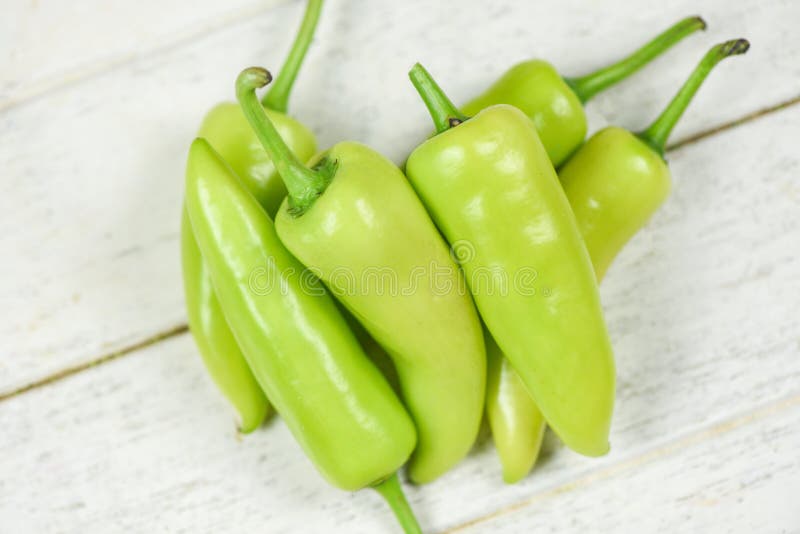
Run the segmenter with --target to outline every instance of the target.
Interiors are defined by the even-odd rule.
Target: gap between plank
[[[729,418],[704,429],[674,440],[631,458],[597,470],[573,480],[539,492],[527,499],[497,510],[487,515],[473,519],[441,532],[441,534],[453,534],[521,510],[536,503],[561,494],[586,487],[593,483],[611,478],[628,470],[639,467],[691,447],[706,440],[726,434],[756,421],[761,420],[796,406],[800,406],[800,394],[796,394],[762,406],[744,414]]]
[[[118,350],[48,376],[4,393],[0,393],[0,402],[42,386],[48,385],[87,369],[116,359],[159,342],[184,333],[188,331],[188,325],[184,323],[163,332],[154,335],[136,343]],[[678,141],[667,147],[667,151],[675,150],[728,130],[780,111],[796,104],[800,104],[800,95],[791,99],[748,114],[740,118],[697,133]]]
[[[752,112],[732,121],[699,132],[677,141],[667,146],[667,151],[675,150],[687,145],[692,144],[703,139],[728,130],[770,114],[780,111],[797,104],[800,103],[800,94],[790,99],[774,105]]]
[[[188,331],[188,324],[180,324],[172,328],[144,339],[131,345],[122,348],[86,362],[63,370],[7,392],[0,393],[0,402],[40,387],[48,385],[88,369],[120,358],[131,353],[148,347],[170,338],[180,335]]]

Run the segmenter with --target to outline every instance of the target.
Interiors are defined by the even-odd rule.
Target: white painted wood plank
[[[222,2],[211,0],[140,0],[136,2],[97,0],[50,1],[8,0],[3,5],[3,15],[0,19],[0,86],[0,110],[57,87],[63,83],[83,78],[183,40],[195,38],[221,27],[261,12],[277,4],[281,0],[238,0]]]
[[[545,454],[546,459],[524,483],[510,488],[501,487],[496,464],[476,466],[474,475],[485,479],[483,484],[474,484],[462,498],[478,517],[563,481],[566,474],[608,465],[674,437],[703,428],[726,416],[794,394],[800,382],[800,321],[796,312],[800,296],[800,216],[800,154],[772,149],[774,139],[800,135],[800,108],[795,108],[688,146],[668,155],[675,181],[673,195],[645,229],[630,243],[607,274],[601,291],[617,359],[618,401],[612,428],[610,456],[593,463],[563,451]],[[443,483],[438,489],[443,493],[450,487]]]
[[[5,319],[0,330],[0,392],[8,391],[183,322],[176,240],[184,151],[204,111],[217,99],[231,98],[231,83],[241,66],[258,63],[276,66],[283,56],[298,6],[288,5],[228,28],[133,61],[3,112],[0,116],[0,161],[5,172],[0,191],[0,248],[8,252],[0,287]],[[756,44],[750,57],[733,60],[711,79],[681,129],[689,133],[789,96],[794,91],[799,43],[785,38],[800,4],[777,1],[718,6],[712,1],[698,7],[695,2],[654,3],[649,10],[622,0],[587,6],[582,2],[465,4],[457,11],[444,2],[381,3],[354,1],[330,1],[292,103],[298,117],[315,129],[323,146],[347,138],[365,141],[399,161],[428,128],[428,120],[404,73],[414,60],[424,60],[457,100],[467,98],[507,65],[530,54],[551,58],[566,74],[580,72],[641,43],[649,35],[683,15],[699,10],[722,31],[688,42],[616,95],[610,121],[634,112],[645,121],[654,113],[641,102],[665,101],[705,47],[719,38],[746,33]],[[749,196],[758,185],[751,179],[741,185]],[[768,61],[764,54],[780,49],[781,53]],[[750,88],[732,95],[731,86]],[[480,31],[465,31],[480,22]]]
[[[508,534],[522,532],[571,532],[594,533],[623,532],[673,532],[705,534],[711,532],[748,533],[756,532],[789,534],[800,532],[800,510],[796,505],[796,497],[800,491],[800,396],[758,411],[754,416],[745,415],[696,435],[690,435],[616,466],[590,473],[574,481],[547,489],[510,509],[499,511],[496,517],[447,532]]]
[[[392,520],[376,496],[369,492],[353,495],[333,489],[321,480],[280,421],[242,440],[236,434],[232,418],[202,369],[189,336],[184,335],[131,357],[77,375],[53,387],[42,388],[1,403],[0,418],[5,430],[0,435],[0,524],[10,532],[265,532],[323,532],[328,524],[338,525],[340,533],[347,531],[347,525],[362,525],[362,532],[388,530]]]
[[[800,21],[800,3],[793,0],[768,0],[761,2],[721,2],[713,1],[669,2],[669,8],[676,18],[680,12],[702,15],[709,25],[704,33],[691,37],[632,77],[590,102],[588,109],[599,124],[605,118],[631,129],[643,129],[657,116],[683,83],[702,56],[713,44],[740,37],[750,39],[751,47],[746,55],[727,60],[716,68],[694,99],[686,115],[677,126],[672,137],[676,141],[765,107],[761,95],[769,94],[773,105],[800,96],[800,45],[793,44],[795,32],[788,20]],[[626,43],[621,45],[619,36],[591,48],[592,58],[589,63],[574,64],[569,56],[564,59],[571,64],[562,71],[567,74],[583,72],[601,66],[608,46],[612,46],[616,55],[622,56],[634,40],[628,37],[633,25],[639,40],[644,40],[648,28],[652,27],[653,5],[631,3],[625,18],[630,28],[623,31]],[[597,20],[604,20],[605,2],[597,2]],[[572,53],[579,58],[588,52],[575,48]],[[598,23],[587,21],[587,25]]]
[[[196,80],[196,57],[206,53],[194,43],[170,59],[181,67],[171,70],[170,60],[152,57],[146,62],[135,61],[87,84],[70,86],[57,94],[7,112],[0,119],[0,157],[4,170],[0,248],[13,252],[14,261],[0,285],[0,291],[10,323],[4,326],[0,343],[0,392],[32,381],[180,324],[185,320],[178,266],[177,227],[186,146],[208,105],[215,102],[214,87]],[[296,9],[276,8],[283,16],[266,16],[257,27],[269,37],[248,53],[256,56],[268,45],[276,62],[282,58],[293,30],[285,27],[289,18],[296,23]],[[222,65],[228,52],[223,44],[205,42]],[[223,32],[223,38],[236,41],[237,27]],[[176,85],[184,88],[175,95],[165,93]]]
[[[677,183],[672,198],[610,270],[602,291],[618,359],[619,395],[608,456],[594,461],[562,449],[549,435],[539,467],[520,485],[504,486],[492,446],[484,439],[466,462],[435,483],[407,491],[422,521],[434,532],[454,527],[541,494],[549,496],[507,524],[559,525],[574,503],[583,511],[575,528],[596,524],[620,527],[632,502],[669,504],[656,518],[667,523],[692,508],[689,527],[702,531],[715,516],[696,508],[709,497],[725,511],[741,496],[742,512],[757,519],[769,513],[774,526],[794,518],[776,508],[798,481],[797,401],[800,372],[797,303],[800,299],[800,259],[796,253],[800,226],[799,153],[770,149],[774,139],[796,136],[800,117],[799,106],[683,148],[670,156]],[[242,441],[234,437],[232,416],[206,376],[189,337],[185,335],[0,403],[0,518],[4,525],[31,525],[34,531],[73,532],[146,531],[239,532],[267,526],[277,532],[392,532],[393,522],[374,494],[344,494],[324,485],[278,421]],[[795,399],[790,416],[770,418],[763,427],[744,420],[734,433],[729,422],[778,409],[783,399]],[[597,487],[549,495],[548,491],[608,472]],[[727,523],[732,530],[751,531],[749,522]],[[659,522],[638,525],[637,531],[657,531]],[[541,512],[539,507],[565,510],[557,518]]]
[[[189,336],[184,335],[120,360],[0,403],[0,520],[13,532],[112,532],[139,531],[237,532],[263,528],[276,532],[390,532],[398,531],[377,496],[367,491],[349,495],[327,486],[316,474],[279,420],[243,439],[236,438],[231,415],[205,375]],[[775,509],[785,491],[795,489],[800,473],[797,426],[800,402],[796,396],[739,417],[684,435],[684,423],[691,412],[709,409],[702,391],[676,400],[674,416],[661,424],[665,434],[628,451],[619,449],[600,463],[578,458],[548,441],[544,463],[523,485],[512,487],[501,484],[492,452],[484,446],[442,481],[422,488],[407,488],[413,504],[429,531],[438,531],[540,494],[548,513],[540,512],[541,501],[533,501],[534,508],[500,521],[508,533],[521,525],[554,530],[565,515],[551,510],[580,510],[578,526],[622,522],[629,510],[662,502],[675,502],[658,516],[665,522],[678,517],[687,498],[691,507],[710,493],[726,504],[732,487],[746,506],[738,514],[763,513],[762,502]],[[622,400],[620,411],[646,406],[649,394],[631,391]],[[749,389],[738,397],[720,381],[716,388],[732,397],[731,410],[750,405]],[[790,419],[780,418],[766,430],[750,422],[781,411],[794,414]],[[648,391],[671,386],[666,376],[641,377]],[[636,432],[628,429],[614,439],[638,440]],[[786,508],[771,520],[786,522]],[[637,532],[655,532],[644,523]],[[724,436],[737,427],[734,440]],[[710,520],[691,516],[691,521]]]

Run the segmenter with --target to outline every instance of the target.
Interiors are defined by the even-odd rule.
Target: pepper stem
[[[718,44],[710,49],[701,60],[679,91],[655,121],[645,130],[637,135],[657,152],[663,156],[667,140],[674,127],[688,106],[694,96],[711,71],[719,62],[728,57],[743,54],[749,49],[750,43],[745,39],[737,39]]]
[[[707,27],[705,21],[699,16],[684,18],[660,34],[630,55],[611,65],[584,76],[576,78],[565,78],[565,80],[581,101],[585,103],[597,94],[626,78],[689,35],[699,30],[703,30]]]
[[[373,487],[384,499],[390,506],[405,534],[422,534],[422,531],[412,510],[406,499],[398,479],[397,473],[394,473],[388,478]]]
[[[428,72],[420,63],[416,63],[409,72],[409,78],[427,107],[435,125],[437,135],[469,119],[460,112]]]
[[[323,0],[308,0],[304,17],[299,30],[281,69],[272,86],[262,99],[261,103],[266,108],[285,113],[287,111],[289,95],[314,35],[321,10]]]
[[[304,213],[322,193],[329,183],[335,168],[326,167],[324,171],[316,171],[308,168],[299,161],[283,140],[256,97],[255,90],[266,85],[272,80],[271,74],[265,69],[258,67],[251,67],[242,71],[236,80],[236,90],[237,98],[245,116],[268,154],[287,189],[291,214],[298,215]]]

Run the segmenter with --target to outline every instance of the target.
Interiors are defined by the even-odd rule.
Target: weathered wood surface
[[[797,516],[786,497],[800,490],[797,422],[800,390],[796,307],[800,294],[796,245],[800,224],[797,182],[798,154],[769,150],[771,139],[796,134],[800,106],[682,148],[670,156],[677,182],[673,198],[612,268],[603,291],[618,358],[619,399],[612,437],[612,453],[599,461],[582,458],[563,449],[550,437],[540,467],[519,486],[503,486],[492,446],[484,441],[465,463],[436,483],[408,491],[422,521],[437,532],[478,520],[471,531],[510,532],[598,526],[597,531],[622,529],[629,517],[643,531],[658,531],[661,524],[698,533],[715,524],[723,531],[751,532],[752,521],[765,519],[768,532],[793,532]],[[205,375],[189,336],[183,335],[0,403],[0,517],[8,524],[40,531],[149,531],[236,532],[260,528],[272,532],[374,532],[394,529],[387,511],[371,492],[348,495],[326,486],[277,420],[245,439],[235,437],[231,415]],[[648,507],[663,503],[649,524]]]
[[[169,330],[183,322],[176,240],[185,150],[203,114],[215,101],[232,98],[232,82],[241,67],[256,63],[278,68],[300,15],[301,5],[296,2],[238,19],[204,33],[150,50],[161,37],[144,42],[142,51],[113,67],[82,77],[61,79],[47,92],[0,111],[0,161],[2,165],[0,246],[5,253],[0,291],[9,318],[0,325],[0,395]],[[656,115],[708,46],[723,39],[744,35],[754,42],[751,53],[719,67],[677,130],[676,139],[800,95],[800,44],[793,36],[800,11],[797,3],[748,1],[736,3],[652,2],[649,7],[621,0],[586,5],[582,0],[538,2],[473,2],[453,11],[449,2],[330,1],[292,100],[292,111],[318,134],[321,147],[348,138],[364,141],[399,161],[429,129],[429,121],[405,74],[414,60],[423,61],[458,102],[476,94],[512,62],[534,56],[549,58],[567,74],[585,72],[636,47],[653,34],[687,14],[700,12],[709,20],[709,31],[691,38],[618,89],[598,98],[589,109],[597,124],[605,120],[637,127]],[[46,72],[68,72],[78,57],[59,58],[66,29],[35,45],[54,52]],[[11,85],[27,83],[14,54],[6,53],[0,72],[11,72]],[[218,4],[204,3],[185,21],[223,19]],[[97,0],[96,9],[77,10],[113,25],[121,15]],[[104,25],[97,22],[81,24],[65,6],[63,18],[73,21],[74,33]],[[160,15],[193,10],[187,2]],[[124,45],[110,46],[122,58]],[[36,73],[36,64],[25,63],[29,72]],[[43,3],[35,13],[48,13]],[[154,28],[172,27],[159,21]]]
[[[611,268],[602,290],[618,361],[619,399],[612,434],[612,453],[600,460],[585,459],[564,450],[549,436],[541,465],[519,486],[503,486],[492,445],[484,440],[465,463],[432,485],[407,490],[422,522],[434,531],[495,532],[800,532],[800,516],[792,498],[800,492],[800,319],[800,151],[800,107],[794,105],[668,153],[675,180],[673,196]],[[0,396],[184,324],[176,242],[184,150],[206,107],[231,95],[232,80],[242,65],[279,65],[300,13],[300,4],[234,3],[143,2],[138,14],[96,0],[70,4],[12,2],[2,22],[0,62],[0,248],[3,252]],[[370,492],[347,494],[328,487],[316,474],[277,419],[248,438],[236,437],[230,412],[205,375],[189,336],[178,335],[70,377],[0,400],[0,532],[373,532],[397,530],[385,506]],[[463,2],[457,12],[446,2],[331,1],[291,104],[297,115],[317,132],[323,146],[344,138],[361,139],[399,161],[427,128],[427,119],[404,74],[413,61],[422,60],[456,100],[469,97],[514,61],[533,55],[551,58],[566,74],[580,73],[624,52],[681,16],[698,12],[711,24],[707,34],[691,38],[641,74],[589,105],[593,121],[639,126],[655,115],[709,44],[731,37],[750,37],[752,52],[719,67],[676,132],[677,140],[800,96],[800,47],[794,38],[800,7],[797,2],[600,2]],[[153,14],[153,26],[146,30],[131,21],[147,13]]]

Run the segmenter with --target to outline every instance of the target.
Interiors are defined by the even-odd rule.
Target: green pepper
[[[205,265],[184,213],[181,234],[183,275],[188,324],[210,376],[239,414],[241,432],[247,433],[257,428],[268,412],[268,402],[253,376],[231,333],[223,312],[219,305]],[[200,128],[199,136],[206,138],[232,167],[270,216],[274,215],[285,195],[285,190],[280,179],[276,177],[274,166],[256,138],[237,104],[232,101],[216,105],[207,115]],[[309,0],[302,24],[278,78],[263,102],[275,124],[295,154],[305,161],[316,151],[313,135],[301,124],[285,114],[289,94],[312,38],[320,15],[322,0]]]
[[[219,389],[237,411],[239,418],[239,430],[245,434],[257,429],[269,411],[269,404],[262,390],[252,373],[228,325],[215,293],[208,271],[197,244],[184,208],[181,227],[181,244],[183,276],[188,323],[206,368]]]
[[[565,195],[532,121],[521,111],[509,105],[493,105],[469,119],[462,116],[419,63],[409,72],[412,81],[431,113],[438,133],[411,152],[406,165],[406,174],[442,232],[454,247],[458,244],[467,250],[460,261],[476,304],[488,330],[515,367],[552,428],[570,448],[584,455],[597,456],[609,451],[608,436],[613,407],[615,379],[613,357],[592,267]]]
[[[281,245],[271,219],[217,152],[203,139],[197,138],[190,148],[186,178],[186,206],[191,224],[225,316],[253,374],[299,443],[325,478],[334,485],[347,491],[374,486],[387,498],[408,532],[420,531],[398,487],[395,471],[407,461],[417,441],[413,422],[383,376],[364,353],[332,299],[316,278],[307,276],[302,265]]]
[[[642,133],[634,134],[617,127],[608,127],[593,135],[581,149],[564,165],[559,174],[563,186],[596,269],[598,279],[603,277],[609,265],[625,243],[645,224],[666,198],[670,189],[670,175],[663,156],[668,136],[703,82],[715,65],[726,57],[745,53],[749,47],[748,40],[738,39],[719,44],[709,50],[681,89],[659,117]]]
[[[502,464],[504,481],[508,483],[516,482],[528,474],[537,458],[546,428],[546,422],[521,379],[490,335],[486,334],[488,366],[487,371],[486,416]]]
[[[286,194],[286,189],[276,171],[274,164],[249,125],[237,102],[224,102],[213,108],[205,117],[198,133],[198,137],[203,137],[222,155],[256,198],[272,217],[276,213]],[[289,148],[300,161],[307,161],[316,151],[316,141],[312,133],[303,124],[286,114],[289,95],[314,34],[321,10],[322,0],[308,0],[305,16],[291,49],[271,89],[262,100],[262,105]]]
[[[418,446],[408,466],[411,479],[420,484],[436,478],[465,457],[477,437],[483,411],[486,361],[480,322],[449,249],[400,170],[392,162],[367,147],[353,142],[341,142],[312,159],[307,168],[293,156],[257,102],[255,90],[268,82],[268,72],[253,67],[241,73],[238,83],[239,99],[245,113],[287,186],[288,195],[276,217],[276,227],[281,240],[300,261],[314,270],[334,294],[393,358],[405,402],[417,426]]]
[[[402,392],[397,371],[391,358],[379,343],[369,334],[361,323],[337,300],[338,308],[347,322],[356,338],[364,351],[370,359],[376,366],[389,383],[395,393],[401,396]]]
[[[560,170],[560,178],[592,260],[598,281],[602,280],[609,265],[622,248],[649,219],[666,198],[670,189],[670,175],[663,158],[666,141],[675,124],[712,68],[724,58],[746,52],[749,47],[748,41],[740,39],[720,44],[710,50],[666,109],[644,132],[636,135],[616,127],[607,128],[594,135]],[[532,399],[520,386],[520,379],[506,359],[498,351],[495,355],[501,362],[492,364],[491,358],[488,371],[487,414],[507,482],[514,482],[526,476],[537,459],[540,443],[530,439],[544,430],[539,411]]]
[[[677,23],[629,56],[616,63],[584,76],[576,78],[562,78],[551,64],[541,60],[531,60],[516,65],[508,71],[484,93],[463,107],[464,113],[470,116],[493,104],[510,104],[520,109],[533,120],[542,142],[554,166],[559,167],[580,145],[586,136],[587,122],[583,107],[592,97],[629,76],[687,36],[706,27],[705,22],[699,17],[689,17]]]

